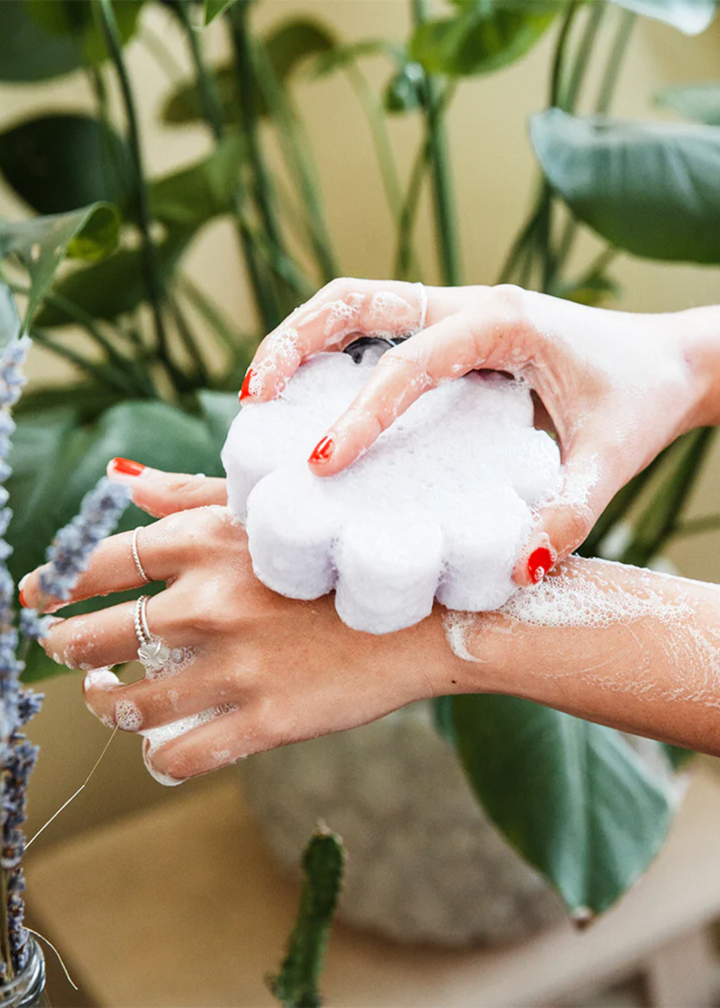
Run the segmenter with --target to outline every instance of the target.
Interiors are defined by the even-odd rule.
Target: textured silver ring
[[[149,595],[142,595],[136,600],[134,615],[134,626],[139,645],[137,653],[137,658],[151,677],[164,669],[171,656],[170,648],[159,638],[152,635],[149,629],[147,618],[147,606],[150,599]]]
[[[424,284],[419,282],[414,285],[419,288],[420,300],[420,318],[417,330],[419,332],[425,329],[427,320],[428,300],[427,290]]]
[[[135,632],[138,640],[139,646],[143,647],[151,642],[151,636],[148,628],[146,612],[146,608],[150,597],[147,595],[140,595],[135,603],[134,618]]]
[[[141,526],[139,526],[133,530],[131,542],[131,549],[133,558],[137,571],[145,584],[150,583],[151,580],[144,569],[139,556],[138,545],[138,536]]]

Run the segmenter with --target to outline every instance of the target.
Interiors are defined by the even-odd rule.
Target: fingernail
[[[83,690],[86,691],[91,688],[100,686],[104,688],[108,688],[119,685],[121,681],[109,668],[100,668],[89,671],[85,677],[83,684]]]
[[[553,556],[551,550],[546,547],[540,547],[533,551],[528,560],[528,573],[533,584],[539,583],[548,571],[552,568],[553,562]]]
[[[147,466],[132,460],[120,457],[116,457],[111,461],[110,466],[113,471],[119,474],[134,477],[140,476]]]
[[[334,451],[334,442],[331,436],[324,436],[316,446],[309,457],[309,462],[314,463],[319,463],[327,461]]]
[[[24,609],[29,607],[25,597],[24,590],[24,586],[26,582],[29,575],[25,574],[21,580],[18,585],[18,595],[20,604]]]
[[[251,396],[250,385],[255,373],[254,369],[251,367],[247,370],[239,395],[240,402]]]

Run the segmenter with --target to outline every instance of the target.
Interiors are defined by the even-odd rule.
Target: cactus
[[[319,989],[319,980],[323,966],[330,928],[337,904],[343,878],[345,854],[341,838],[320,822],[305,848],[302,858],[303,880],[296,922],[288,940],[287,951],[278,976],[268,977],[268,987],[284,1008],[318,1008],[322,1004]]]

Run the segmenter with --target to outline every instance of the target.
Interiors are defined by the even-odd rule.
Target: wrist
[[[671,322],[673,335],[679,342],[681,350],[690,373],[690,379],[694,387],[693,401],[686,425],[687,430],[702,426],[714,426],[720,424],[720,306],[707,306],[680,312],[667,317]]]

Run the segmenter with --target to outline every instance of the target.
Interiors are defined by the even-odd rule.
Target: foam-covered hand
[[[41,643],[52,657],[87,672],[84,689],[87,705],[105,723],[144,735],[144,755],[149,770],[164,783],[174,783],[233,762],[249,754],[364,723],[417,699],[457,688],[462,664],[447,647],[439,611],[409,630],[381,638],[352,631],[339,620],[329,596],[312,603],[287,600],[263,586],[253,574],[244,533],[226,507],[214,505],[178,511],[142,529],[138,538],[139,554],[149,578],[168,583],[147,605],[148,629],[171,650],[165,669],[126,686],[106,667],[134,660],[139,646],[133,624],[134,603],[126,602],[92,613],[57,621]],[[70,601],[143,587],[132,557],[130,532],[105,539],[97,548]],[[202,504],[201,481],[186,485],[191,478],[141,468],[135,476],[111,470],[113,477],[132,484],[134,501],[165,513],[185,506],[191,493]],[[39,570],[35,570],[23,582],[23,602],[31,607],[40,601]],[[223,493],[223,481],[205,481],[206,499],[214,500]]]
[[[340,279],[325,287],[262,342],[242,387],[243,402],[264,402],[278,395],[302,362],[321,351],[341,350],[360,334],[379,336],[416,334],[384,354],[351,405],[331,424],[308,459],[316,475],[334,475],[352,463],[425,391],[476,369],[502,370],[525,378],[540,397],[558,431],[564,464],[564,486],[549,505],[543,507],[515,570],[515,580],[521,585],[537,579],[539,569],[569,554],[583,541],[596,519],[617,490],[679,434],[696,424],[698,402],[706,392],[701,374],[689,367],[680,316],[631,314],[591,308],[513,287],[426,288],[403,282]]]

